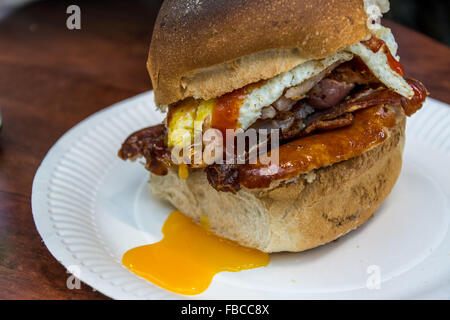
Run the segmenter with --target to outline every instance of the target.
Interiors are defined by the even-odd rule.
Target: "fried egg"
[[[392,55],[399,61],[400,57],[398,55],[397,57],[398,44],[397,44],[393,35],[391,29],[379,25],[376,29],[372,30],[372,34],[373,34],[378,38],[384,41],[388,47]]]
[[[360,57],[371,71],[384,85],[403,96],[411,99],[414,94],[413,90],[401,75],[394,71],[390,66],[385,52],[381,50],[375,53],[363,44],[359,42],[323,59],[308,61],[299,65],[291,70],[280,74],[266,81],[262,85],[253,87],[241,104],[236,127],[231,129],[241,128],[245,130],[257,121],[262,115],[262,109],[272,104],[282,96],[286,89],[298,85],[322,72],[335,63],[349,61],[356,55]],[[214,107],[218,99],[203,100],[187,99],[174,111],[168,124],[169,131],[168,138],[169,147],[175,146],[182,148],[192,143],[195,130],[202,130],[205,118],[212,119]],[[398,46],[390,29],[381,26],[371,31],[375,36],[383,40],[394,58],[398,61],[397,50]]]
[[[240,109],[239,118],[240,128],[244,129],[244,130],[251,126],[255,121],[261,117],[261,110],[265,107],[270,105],[279,99],[287,88],[295,86],[300,84],[304,81],[315,76],[330,66],[338,61],[347,61],[352,59],[353,55],[345,52],[339,52],[324,59],[308,61],[300,65],[289,71],[283,73],[267,81],[267,83],[258,88],[255,88],[248,96],[243,103]]]
[[[267,81],[263,85],[254,87],[243,102],[240,108],[238,120],[236,129],[241,128],[245,130],[261,117],[261,113],[263,108],[270,105],[280,98],[287,88],[295,86],[320,73],[336,62],[340,61],[344,62],[353,59],[353,54],[346,52],[339,52],[324,59],[318,60],[312,60],[304,63]],[[188,99],[180,106],[174,110],[168,124],[169,131],[168,140],[169,147],[177,146],[181,148],[192,142],[194,134],[194,129],[198,129],[202,127],[203,122],[208,116],[212,118],[213,108],[217,100],[213,99],[205,101],[199,100]],[[182,113],[189,113],[185,115]]]
[[[349,51],[360,57],[372,72],[384,85],[401,95],[409,99],[411,99],[414,95],[414,91],[402,76],[390,68],[386,54],[381,50],[375,53],[370,49],[361,43],[356,43],[348,48]]]

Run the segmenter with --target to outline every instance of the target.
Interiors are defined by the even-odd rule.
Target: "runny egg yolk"
[[[191,99],[186,99],[170,109],[168,119],[168,126],[169,130],[168,135],[168,146],[172,148],[172,147],[176,146],[181,148],[192,143],[194,138],[195,131],[199,131],[202,132],[202,127],[204,122],[207,117],[211,117],[213,109],[216,103],[216,99],[205,100],[203,101]]]
[[[189,170],[188,166],[184,163],[180,163],[179,166],[178,170],[178,174],[181,179],[187,179],[189,175]]]
[[[186,99],[170,107],[167,119],[168,129],[168,144],[169,148],[178,147],[182,148],[190,145],[193,141],[195,132],[203,132],[203,125],[207,118],[209,118],[208,126],[220,130],[224,136],[226,129],[235,129],[240,127],[239,120],[240,109],[244,101],[252,91],[266,82],[262,81],[257,83],[251,84],[215,99],[203,100],[198,100],[191,98]]]
[[[207,230],[209,224],[206,217],[202,216],[201,225],[197,225],[179,211],[174,211],[167,219],[162,229],[164,237],[160,242],[131,249],[125,253],[122,259],[123,265],[136,274],[165,289],[178,294],[191,295],[200,294],[208,288],[215,274],[224,271],[235,272],[269,265],[270,255],[258,250],[244,247],[232,241],[218,237]]]

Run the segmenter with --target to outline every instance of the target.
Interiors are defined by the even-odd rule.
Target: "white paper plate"
[[[369,221],[361,227],[332,243],[303,253],[274,254],[268,267],[233,273],[224,272],[216,275],[207,291],[191,298],[224,299],[345,299],[450,298],[450,106],[429,98],[422,110],[408,120],[406,145],[402,173],[392,193]],[[148,174],[141,164],[120,161],[116,154],[123,140],[133,131],[160,122],[163,117],[155,110],[152,92],[148,92],[110,107],[88,118],[67,132],[51,149],[43,161],[35,176],[32,194],[32,211],[38,231],[53,256],[86,283],[108,296],[118,299],[156,299],[189,298],[165,291],[128,271],[121,263],[122,254],[130,248],[155,242],[162,238],[161,228],[167,216],[173,209],[169,204],[152,198],[146,187]],[[382,281],[378,289],[372,287],[377,278]]]

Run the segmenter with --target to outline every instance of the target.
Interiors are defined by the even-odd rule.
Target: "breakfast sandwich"
[[[162,5],[154,28],[147,65],[152,81],[156,105],[166,114],[164,122],[135,132],[125,140],[118,155],[124,160],[143,159],[150,174],[149,186],[153,195],[168,200],[179,210],[198,223],[206,221],[210,232],[264,252],[303,251],[331,241],[354,229],[370,218],[391,191],[401,170],[406,118],[422,107],[428,93],[420,81],[406,77],[400,62],[397,44],[390,30],[378,23],[379,17],[389,9],[389,1],[373,0],[248,0],[166,0]]]

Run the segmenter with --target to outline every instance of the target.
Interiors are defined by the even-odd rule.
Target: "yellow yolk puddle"
[[[199,294],[208,288],[215,274],[224,271],[236,272],[268,265],[270,260],[269,254],[253,249],[241,246],[235,242],[215,236],[203,227],[195,223],[178,211],[174,211],[168,217],[162,229],[164,237],[160,242],[131,249],[125,253],[122,259],[123,265],[136,274],[165,289],[179,294],[190,295]],[[202,225],[207,226],[206,220],[202,216]]]

